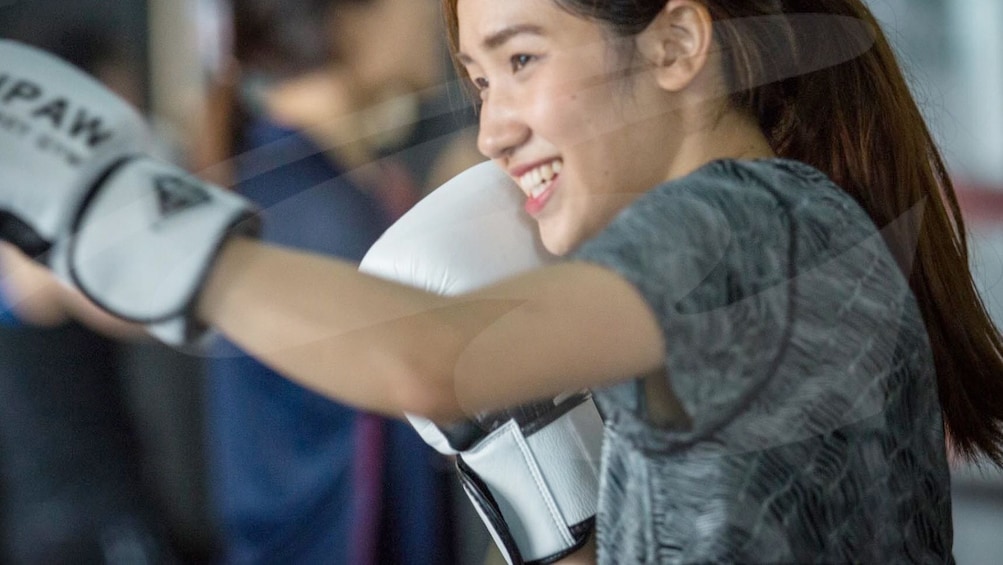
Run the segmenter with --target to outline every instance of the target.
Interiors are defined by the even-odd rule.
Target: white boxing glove
[[[458,473],[464,488],[508,563],[549,563],[570,554],[587,541],[593,530],[598,492],[598,472],[603,423],[589,393],[581,392],[549,401],[534,403],[503,411],[485,414],[442,428],[426,419],[411,415],[407,417],[426,442],[445,454],[456,455]],[[532,220],[521,212],[522,193],[502,170],[488,162],[473,166],[431,193],[400,219],[374,245],[361,263],[360,271],[448,296],[471,291],[554,260],[543,248]]]
[[[235,233],[254,234],[258,228],[253,209],[244,199],[191,177],[173,165],[158,162],[144,155],[148,137],[145,124],[135,110],[90,76],[45,52],[15,42],[0,40],[0,236],[55,271],[64,281],[79,288],[90,300],[122,319],[147,325],[154,334],[175,345],[191,341],[200,333],[190,314],[210,265],[226,238]]]

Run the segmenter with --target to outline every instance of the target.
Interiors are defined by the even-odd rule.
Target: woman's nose
[[[496,97],[483,103],[480,113],[480,126],[478,136],[478,150],[488,158],[495,159],[509,155],[529,138],[530,129],[526,123],[520,119],[513,106]]]

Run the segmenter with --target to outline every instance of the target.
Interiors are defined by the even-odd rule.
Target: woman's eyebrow
[[[497,49],[516,36],[523,34],[528,34],[538,36],[543,35],[543,27],[533,24],[519,24],[506,27],[487,36],[481,43],[482,47],[489,52]],[[464,64],[468,64],[473,62],[472,58],[468,55],[462,52],[457,52],[456,56],[459,61]]]

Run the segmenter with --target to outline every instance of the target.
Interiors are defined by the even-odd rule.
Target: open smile
[[[563,165],[562,161],[558,159],[537,166],[521,175],[518,179],[518,183],[528,198],[524,207],[532,217],[540,213],[553,193]]]

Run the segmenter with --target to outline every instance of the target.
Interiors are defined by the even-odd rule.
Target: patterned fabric
[[[594,392],[607,422],[597,532],[599,563],[788,562],[953,563],[949,476],[931,351],[918,307],[906,281],[876,228],[861,207],[817,170],[801,163],[775,159],[749,162],[715,161],[689,176],[652,189],[619,215],[604,232],[582,246],[574,258],[610,267],[636,286],[660,321],[667,353],[665,374],[636,379]],[[666,379],[687,417],[671,419],[662,410]]]

